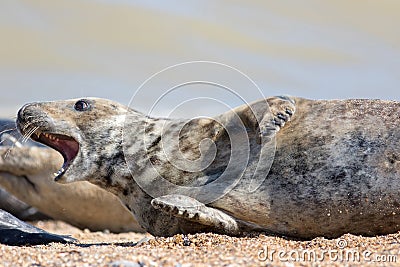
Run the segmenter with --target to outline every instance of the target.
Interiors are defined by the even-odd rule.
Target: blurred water
[[[183,1],[76,0],[40,1],[5,0],[0,2],[0,93],[0,117],[14,116],[18,107],[27,102],[93,96],[108,98],[127,104],[136,90],[149,76],[171,65],[191,60],[209,60],[228,64],[246,73],[258,84],[265,96],[286,94],[314,98],[375,98],[400,100],[399,82],[400,56],[400,2],[396,0],[370,1],[366,0],[296,1]],[[135,104],[135,109],[144,110],[177,78],[172,75],[160,78],[152,84]],[[174,115],[187,115],[194,110],[201,110],[209,114],[217,113],[226,108],[212,102],[189,105]],[[249,100],[259,98],[259,93],[253,91],[235,75],[229,75],[229,79],[239,94],[246,94]],[[155,115],[166,115],[174,109],[175,104],[172,100],[163,102]],[[219,100],[233,106],[241,102],[223,94],[219,96]],[[179,95],[191,98],[193,87],[186,87]]]

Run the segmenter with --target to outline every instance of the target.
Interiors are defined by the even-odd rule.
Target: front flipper
[[[295,102],[293,98],[282,96],[277,97],[273,97],[267,98],[267,102],[269,106],[270,114],[266,114],[266,116],[263,120],[265,124],[260,125],[260,132],[261,136],[268,137],[272,138],[285,124],[286,122],[290,121],[295,112],[296,107],[295,106]]]
[[[278,96],[259,100],[249,104],[240,106],[219,116],[220,120],[230,122],[234,117],[232,114],[238,115],[245,126],[249,134],[256,133],[256,136],[259,137],[258,143],[269,143],[284,126],[288,122],[291,120],[295,113],[296,107],[295,98],[283,96]]]
[[[190,197],[182,195],[166,195],[152,200],[151,204],[155,208],[173,216],[206,226],[210,232],[214,232],[233,235],[239,234],[240,230],[239,226],[236,220],[222,211],[209,207],[198,201]]]

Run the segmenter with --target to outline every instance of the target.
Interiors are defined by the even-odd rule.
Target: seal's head
[[[103,172],[107,173],[113,171],[108,169],[109,165],[101,163],[115,157],[115,151],[122,151],[118,146],[121,146],[123,124],[127,108],[121,104],[108,100],[96,98],[86,98],[61,101],[35,103],[27,104],[18,111],[17,125],[20,132],[26,137],[30,137],[35,141],[42,143],[56,150],[63,156],[64,160],[63,166],[55,175],[55,180],[64,183],[82,180],[89,180],[94,173]]]

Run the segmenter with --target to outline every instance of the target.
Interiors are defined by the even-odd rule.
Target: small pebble
[[[183,239],[183,245],[186,246],[190,246],[191,245],[191,241],[189,240],[188,236],[185,235]]]

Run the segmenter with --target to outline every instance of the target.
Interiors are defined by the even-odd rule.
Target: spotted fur
[[[75,100],[30,104],[21,109],[17,123],[22,130],[26,124],[39,125],[41,130],[72,136],[80,143],[80,152],[65,176],[79,180],[87,180],[117,195],[132,212],[143,227],[154,235],[168,235],[206,231],[235,235],[239,235],[246,231],[262,231],[302,238],[312,238],[317,236],[336,237],[348,232],[356,234],[369,235],[392,233],[400,230],[399,192],[400,186],[400,129],[400,103],[392,101],[368,100],[342,100],[320,101],[283,97],[267,98],[269,109],[263,100],[239,107],[215,118],[227,124],[233,120],[233,113],[238,114],[248,134],[250,157],[244,173],[236,187],[224,196],[206,205],[200,203],[197,208],[184,208],[181,202],[199,203],[194,199],[172,194],[168,196],[150,196],[133,179],[140,177],[156,187],[157,176],[150,175],[149,169],[155,168],[158,174],[174,184],[190,186],[204,186],[216,180],[225,170],[231,154],[231,146],[228,133],[217,121],[205,119],[196,119],[191,121],[154,119],[112,101],[92,98],[88,98],[91,108],[84,112],[74,111]],[[196,160],[201,156],[199,142],[208,137],[216,146],[206,146],[205,153],[215,149],[215,160],[204,170],[192,172],[182,170],[173,164],[181,152],[185,159]],[[250,193],[246,190],[255,178],[253,174],[262,148],[276,143],[276,150],[271,169],[258,174],[265,178],[260,186]],[[176,136],[179,146],[171,148],[172,160],[165,156],[163,144],[170,144]],[[65,178],[63,182],[72,182],[71,178]],[[178,134],[175,129],[182,129]]]

